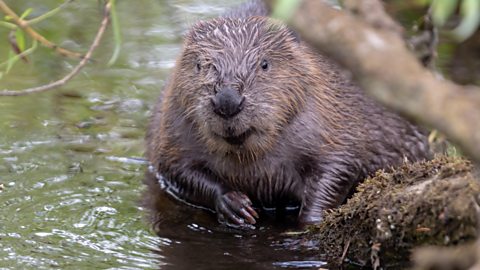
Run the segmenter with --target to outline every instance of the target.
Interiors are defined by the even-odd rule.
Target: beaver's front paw
[[[249,198],[244,194],[240,192],[236,191],[230,191],[219,196],[216,203],[216,209],[217,215],[219,222],[224,223],[230,226],[241,227],[255,224],[256,222],[255,218],[259,218],[257,212],[252,208],[252,204]]]

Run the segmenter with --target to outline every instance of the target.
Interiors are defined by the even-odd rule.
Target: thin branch
[[[6,5],[4,1],[0,0],[0,10],[12,19],[14,23],[24,30],[28,34],[33,38],[45,46],[54,50],[60,54],[71,58],[80,59],[84,57],[81,53],[71,51],[60,47],[47,39],[35,31],[34,29],[30,27],[28,21],[24,20],[17,15],[14,11],[10,9],[8,5]]]
[[[94,51],[98,46],[105,31],[109,21],[111,8],[111,3],[109,0],[105,5],[105,9],[103,19],[95,37],[89,49],[85,55],[76,67],[68,74],[63,78],[49,84],[37,87],[30,88],[22,90],[6,90],[0,91],[0,96],[18,96],[42,92],[56,88],[63,85],[79,73],[79,72],[87,63],[91,58]]]
[[[339,261],[339,265],[342,265],[345,260],[346,256],[350,246],[351,242],[351,238],[349,238],[345,246],[341,257]]]
[[[29,25],[31,25],[37,23],[46,19],[56,14],[64,8],[70,3],[74,0],[66,0],[66,1],[57,7],[37,17],[30,19],[25,22]]]

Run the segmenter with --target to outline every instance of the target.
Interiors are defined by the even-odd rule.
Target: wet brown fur
[[[414,126],[370,99],[343,74],[340,69],[324,57],[314,52],[283,24],[261,16],[230,16],[197,23],[186,36],[183,51],[153,113],[147,136],[147,157],[157,171],[166,178],[174,193],[187,201],[213,209],[217,207],[218,197],[230,191],[241,191],[259,206],[283,206],[291,202],[301,205],[300,220],[307,223],[320,221],[323,210],[337,206],[344,201],[354,186],[365,177],[379,169],[401,164],[405,159],[413,161],[430,157],[426,137]],[[221,86],[233,87],[246,97],[245,109],[232,119],[225,120],[214,114],[209,100]],[[241,146],[229,144],[222,137],[239,135],[251,128],[252,133]],[[268,60],[269,70],[262,70],[259,65],[264,59]]]

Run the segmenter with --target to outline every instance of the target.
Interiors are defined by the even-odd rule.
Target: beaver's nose
[[[244,106],[245,97],[236,90],[231,88],[223,88],[218,92],[217,92],[215,96],[211,98],[212,106],[215,113],[223,118],[227,119],[232,117],[236,115],[241,112]]]

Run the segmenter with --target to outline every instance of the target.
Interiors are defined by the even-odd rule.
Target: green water
[[[271,229],[267,226],[247,235],[223,230],[207,212],[200,219],[191,217],[201,211],[170,202],[164,215],[168,221],[159,235],[154,233],[140,204],[144,187],[142,183],[146,166],[142,159],[144,151],[143,140],[149,113],[180,48],[182,33],[199,18],[212,17],[239,1],[199,0],[142,0],[137,1],[118,1],[118,15],[120,19],[123,42],[120,58],[113,67],[106,66],[113,49],[112,31],[108,31],[100,47],[94,55],[95,61],[91,63],[74,79],[62,88],[50,92],[22,97],[0,97],[0,268],[13,269],[168,269],[213,269],[215,264],[222,269],[235,269],[241,266],[253,269],[263,269],[289,267],[319,267],[322,263],[284,246],[277,241],[279,229]],[[75,1],[63,11],[50,19],[35,26],[37,30],[56,43],[73,50],[85,51],[93,38],[101,18],[100,6],[97,1]],[[77,62],[57,56],[49,49],[40,47],[27,63],[19,62],[0,82],[0,89],[22,89],[47,83],[67,73]],[[32,16],[38,15],[63,2],[51,0],[38,1],[8,0],[6,2],[19,13],[29,7],[33,8]],[[7,30],[0,27],[0,62],[8,57]]]

